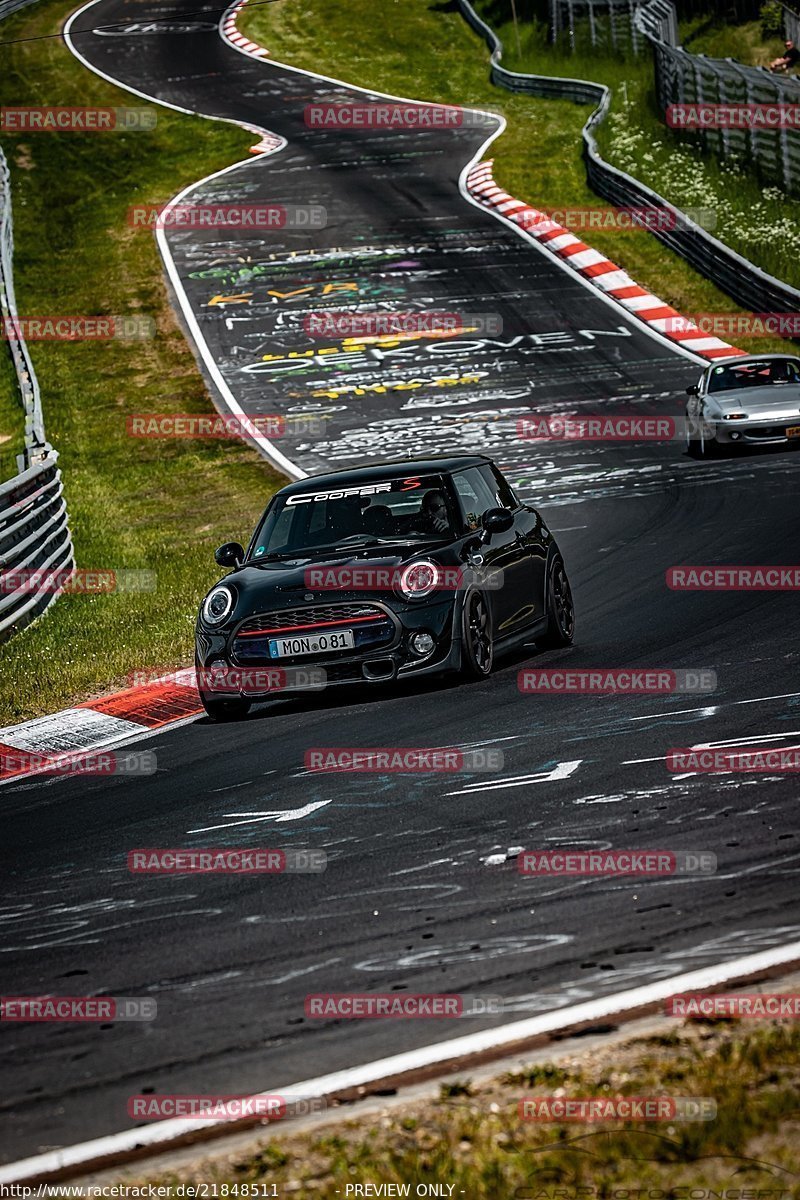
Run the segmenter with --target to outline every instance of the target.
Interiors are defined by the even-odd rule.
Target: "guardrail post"
[[[16,375],[20,401],[24,416],[25,450],[16,458],[17,474],[10,480],[0,483],[0,568],[12,582],[9,591],[0,590],[0,641],[5,640],[46,611],[60,593],[60,574],[74,567],[73,549],[61,487],[60,473],[56,466],[57,454],[46,440],[39,386],[18,317],[13,281],[13,233],[10,176],[5,155],[0,147],[0,314]],[[0,17],[9,8],[0,0]],[[14,8],[24,6],[15,0]]]

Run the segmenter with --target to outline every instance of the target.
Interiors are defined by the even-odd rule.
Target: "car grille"
[[[339,603],[341,604],[296,608],[274,611],[256,616],[245,621],[237,632],[236,637],[255,637],[259,634],[289,631],[303,628],[308,629],[352,622],[360,624],[378,620],[389,621],[387,614],[375,605],[352,603]]]
[[[354,640],[353,648],[324,652],[320,657],[324,659],[353,657],[388,647],[396,638],[396,623],[388,613],[376,605],[361,603],[339,603],[328,605],[319,605],[274,611],[248,618],[235,633],[231,648],[234,659],[241,665],[260,664],[270,659],[268,642],[270,638],[295,633],[301,636],[315,631],[346,627],[352,629]],[[296,661],[308,663],[315,656],[299,655]],[[282,657],[280,661],[287,664],[294,661],[293,657]],[[360,677],[360,667],[356,667],[356,677]]]
[[[748,440],[771,439],[782,438],[786,437],[787,425],[783,424],[782,425],[766,426],[755,426],[745,430],[744,435]],[[796,423],[800,425],[800,420]]]

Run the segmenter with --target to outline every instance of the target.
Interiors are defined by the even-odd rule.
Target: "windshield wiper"
[[[290,551],[272,552],[254,557],[248,561],[247,565],[258,565],[267,562],[298,557],[304,552],[295,550]]]

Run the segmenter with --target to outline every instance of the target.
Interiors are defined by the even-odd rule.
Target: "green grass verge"
[[[779,36],[765,36],[760,21],[753,21],[737,25],[711,22],[706,18],[696,18],[681,23],[681,39],[685,48],[695,54],[704,54],[717,58],[733,58],[742,63],[758,66],[766,66],[784,52],[784,39]]]
[[[442,1086],[438,1100],[420,1101],[335,1123],[313,1134],[277,1134],[256,1151],[212,1164],[199,1162],[173,1173],[125,1182],[156,1183],[173,1190],[178,1183],[259,1184],[258,1194],[336,1200],[357,1195],[351,1185],[408,1185],[413,1198],[418,1184],[454,1184],[451,1196],[480,1200],[573,1200],[577,1197],[635,1198],[685,1196],[711,1200],[706,1188],[724,1198],[787,1200],[799,1194],[797,1150],[800,1126],[796,1092],[800,1079],[800,1030],[780,1024],[745,1032],[723,1022],[673,1031],[530,1068],[486,1082]],[[694,1123],[535,1124],[518,1118],[518,1104],[522,1097],[556,1095],[583,1097],[666,1095],[709,1097],[717,1101],[716,1119]],[[365,1190],[360,1195],[404,1194]]]
[[[156,337],[139,342],[32,343],[31,350],[41,387],[47,435],[59,451],[78,566],[86,568],[141,569],[157,573],[157,588],[152,593],[61,597],[46,617],[0,647],[0,725],[47,712],[123,683],[130,672],[184,665],[192,661],[192,627],[198,601],[219,572],[212,551],[220,542],[246,534],[281,479],[253,450],[238,442],[139,440],[126,436],[126,415],[136,412],[210,412],[213,406],[169,301],[153,236],[127,227],[125,210],[135,201],[165,201],[187,184],[246,156],[253,136],[231,125],[193,118],[154,106],[158,126],[151,132],[3,135],[3,145],[12,169],[16,253],[15,280],[20,314],[145,314],[156,319]],[[61,0],[43,0],[0,24],[0,41],[43,38],[0,46],[0,104],[127,105],[143,103],[86,71],[55,35],[73,6]],[[5,376],[0,367],[0,430],[15,413],[4,393]]]
[[[375,21],[373,0],[295,0],[290,4],[261,5],[244,10],[238,21],[243,33],[269,48],[274,58],[386,92],[449,103],[480,106],[504,114],[509,129],[491,147],[497,181],[512,194],[536,206],[551,210],[608,207],[587,187],[581,153],[580,131],[591,109],[571,102],[541,100],[496,89],[488,81],[488,55],[482,41],[472,32],[458,12],[420,0],[402,0],[395,0],[385,20]],[[566,55],[547,46],[542,24],[521,24],[519,56],[511,23],[498,27],[506,48],[504,62],[509,68],[555,75],[562,73],[594,79],[618,89],[624,79],[630,101],[625,121],[641,120],[652,149],[661,137],[672,154],[678,143],[668,138],[647,95],[653,78],[650,58],[631,61]],[[587,230],[588,242],[630,272],[633,278],[684,313],[743,312],[722,292],[644,231]],[[783,339],[737,338],[735,343],[755,352],[770,350],[794,351],[797,347]],[[666,155],[633,173],[658,188]],[[752,195],[737,177],[737,192],[752,210],[758,202],[757,188]],[[702,199],[686,198],[686,204],[706,204],[705,191]],[[684,198],[680,191],[667,197],[678,203]],[[646,159],[647,148],[637,158]]]

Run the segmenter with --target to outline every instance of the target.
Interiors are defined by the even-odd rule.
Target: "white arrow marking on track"
[[[483,782],[471,784],[460,790],[448,793],[445,795],[476,794],[484,791],[523,786],[529,784],[566,779],[575,772],[583,760],[560,762],[551,770],[523,776],[515,777],[484,783]]]
[[[225,815],[233,817],[242,817],[247,819],[234,821],[206,827],[198,828],[187,832],[191,834],[205,832],[263,821],[274,820],[278,823],[299,820],[315,811],[332,803],[332,799],[310,803],[298,809],[290,810],[267,810],[259,812],[245,813],[231,813]]]

